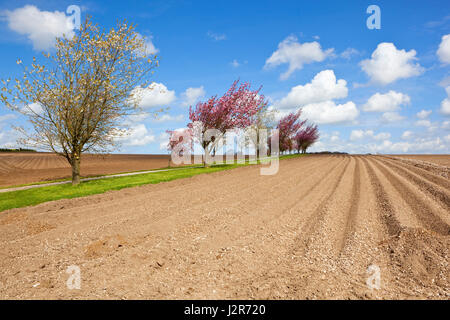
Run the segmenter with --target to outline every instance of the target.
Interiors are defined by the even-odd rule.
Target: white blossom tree
[[[54,53],[44,53],[45,62],[41,65],[34,57],[30,67],[24,66],[21,60],[16,61],[23,67],[23,77],[14,81],[4,79],[0,97],[6,106],[25,115],[31,125],[31,130],[21,127],[17,127],[25,137],[21,143],[54,152],[66,158],[72,168],[72,184],[76,185],[80,183],[80,157],[83,152],[95,153],[108,152],[118,145],[118,137],[128,132],[123,118],[139,111],[140,95],[132,94],[133,89],[139,86],[143,88],[148,86],[148,77],[159,63],[156,56],[147,54],[144,40],[135,30],[135,26],[124,21],[119,23],[108,31],[102,30],[87,18],[72,38],[63,37],[57,38]]]

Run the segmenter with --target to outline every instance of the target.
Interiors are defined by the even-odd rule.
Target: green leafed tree
[[[54,152],[66,158],[72,168],[72,184],[80,184],[80,158],[82,153],[104,153],[113,150],[118,145],[119,137],[125,135],[128,131],[124,118],[138,112],[143,90],[134,90],[138,88],[147,88],[150,76],[158,65],[157,57],[147,52],[145,41],[135,30],[135,26],[124,21],[119,23],[108,31],[101,29],[87,18],[72,38],[62,37],[56,39],[56,46],[52,53],[43,53],[42,64],[35,57],[30,66],[25,66],[20,59],[16,62],[23,67],[23,75],[21,79],[9,80],[2,80],[1,101],[8,107],[25,115],[31,125],[27,128],[17,127],[24,137],[19,143]]]

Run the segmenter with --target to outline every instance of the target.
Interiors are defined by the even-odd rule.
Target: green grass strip
[[[199,174],[210,173],[232,169],[238,167],[249,165],[248,163],[245,164],[232,164],[216,165],[209,167],[189,168],[127,176],[81,182],[77,187],[70,184],[65,184],[22,190],[0,193],[0,211],[14,208],[18,208],[40,204],[40,203],[62,199],[69,199],[104,193],[110,190],[118,190],[126,188],[169,181],[177,179],[191,177]],[[302,155],[286,155],[279,158],[286,159],[300,156]]]

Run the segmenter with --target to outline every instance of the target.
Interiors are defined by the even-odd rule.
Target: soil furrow
[[[436,214],[432,208],[426,203],[414,194],[410,187],[403,183],[386,168],[378,163],[374,163],[379,169],[386,177],[391,182],[394,187],[401,195],[410,206],[411,210],[424,225],[426,227],[438,233],[445,235],[450,235],[450,226],[446,222],[442,220],[440,216]]]

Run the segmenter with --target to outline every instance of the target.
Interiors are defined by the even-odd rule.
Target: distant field
[[[391,155],[393,156],[401,158],[411,159],[416,160],[425,161],[436,164],[450,167],[450,155],[425,155],[421,154],[423,155]]]
[[[15,185],[34,183],[38,182],[68,178],[71,176],[71,169],[66,159],[51,153],[27,153],[23,152],[11,153],[0,153],[0,187]],[[168,167],[169,155],[147,155],[115,154],[103,156],[87,154],[82,157],[81,166],[81,172],[82,176],[92,176],[125,172],[154,169]]]

